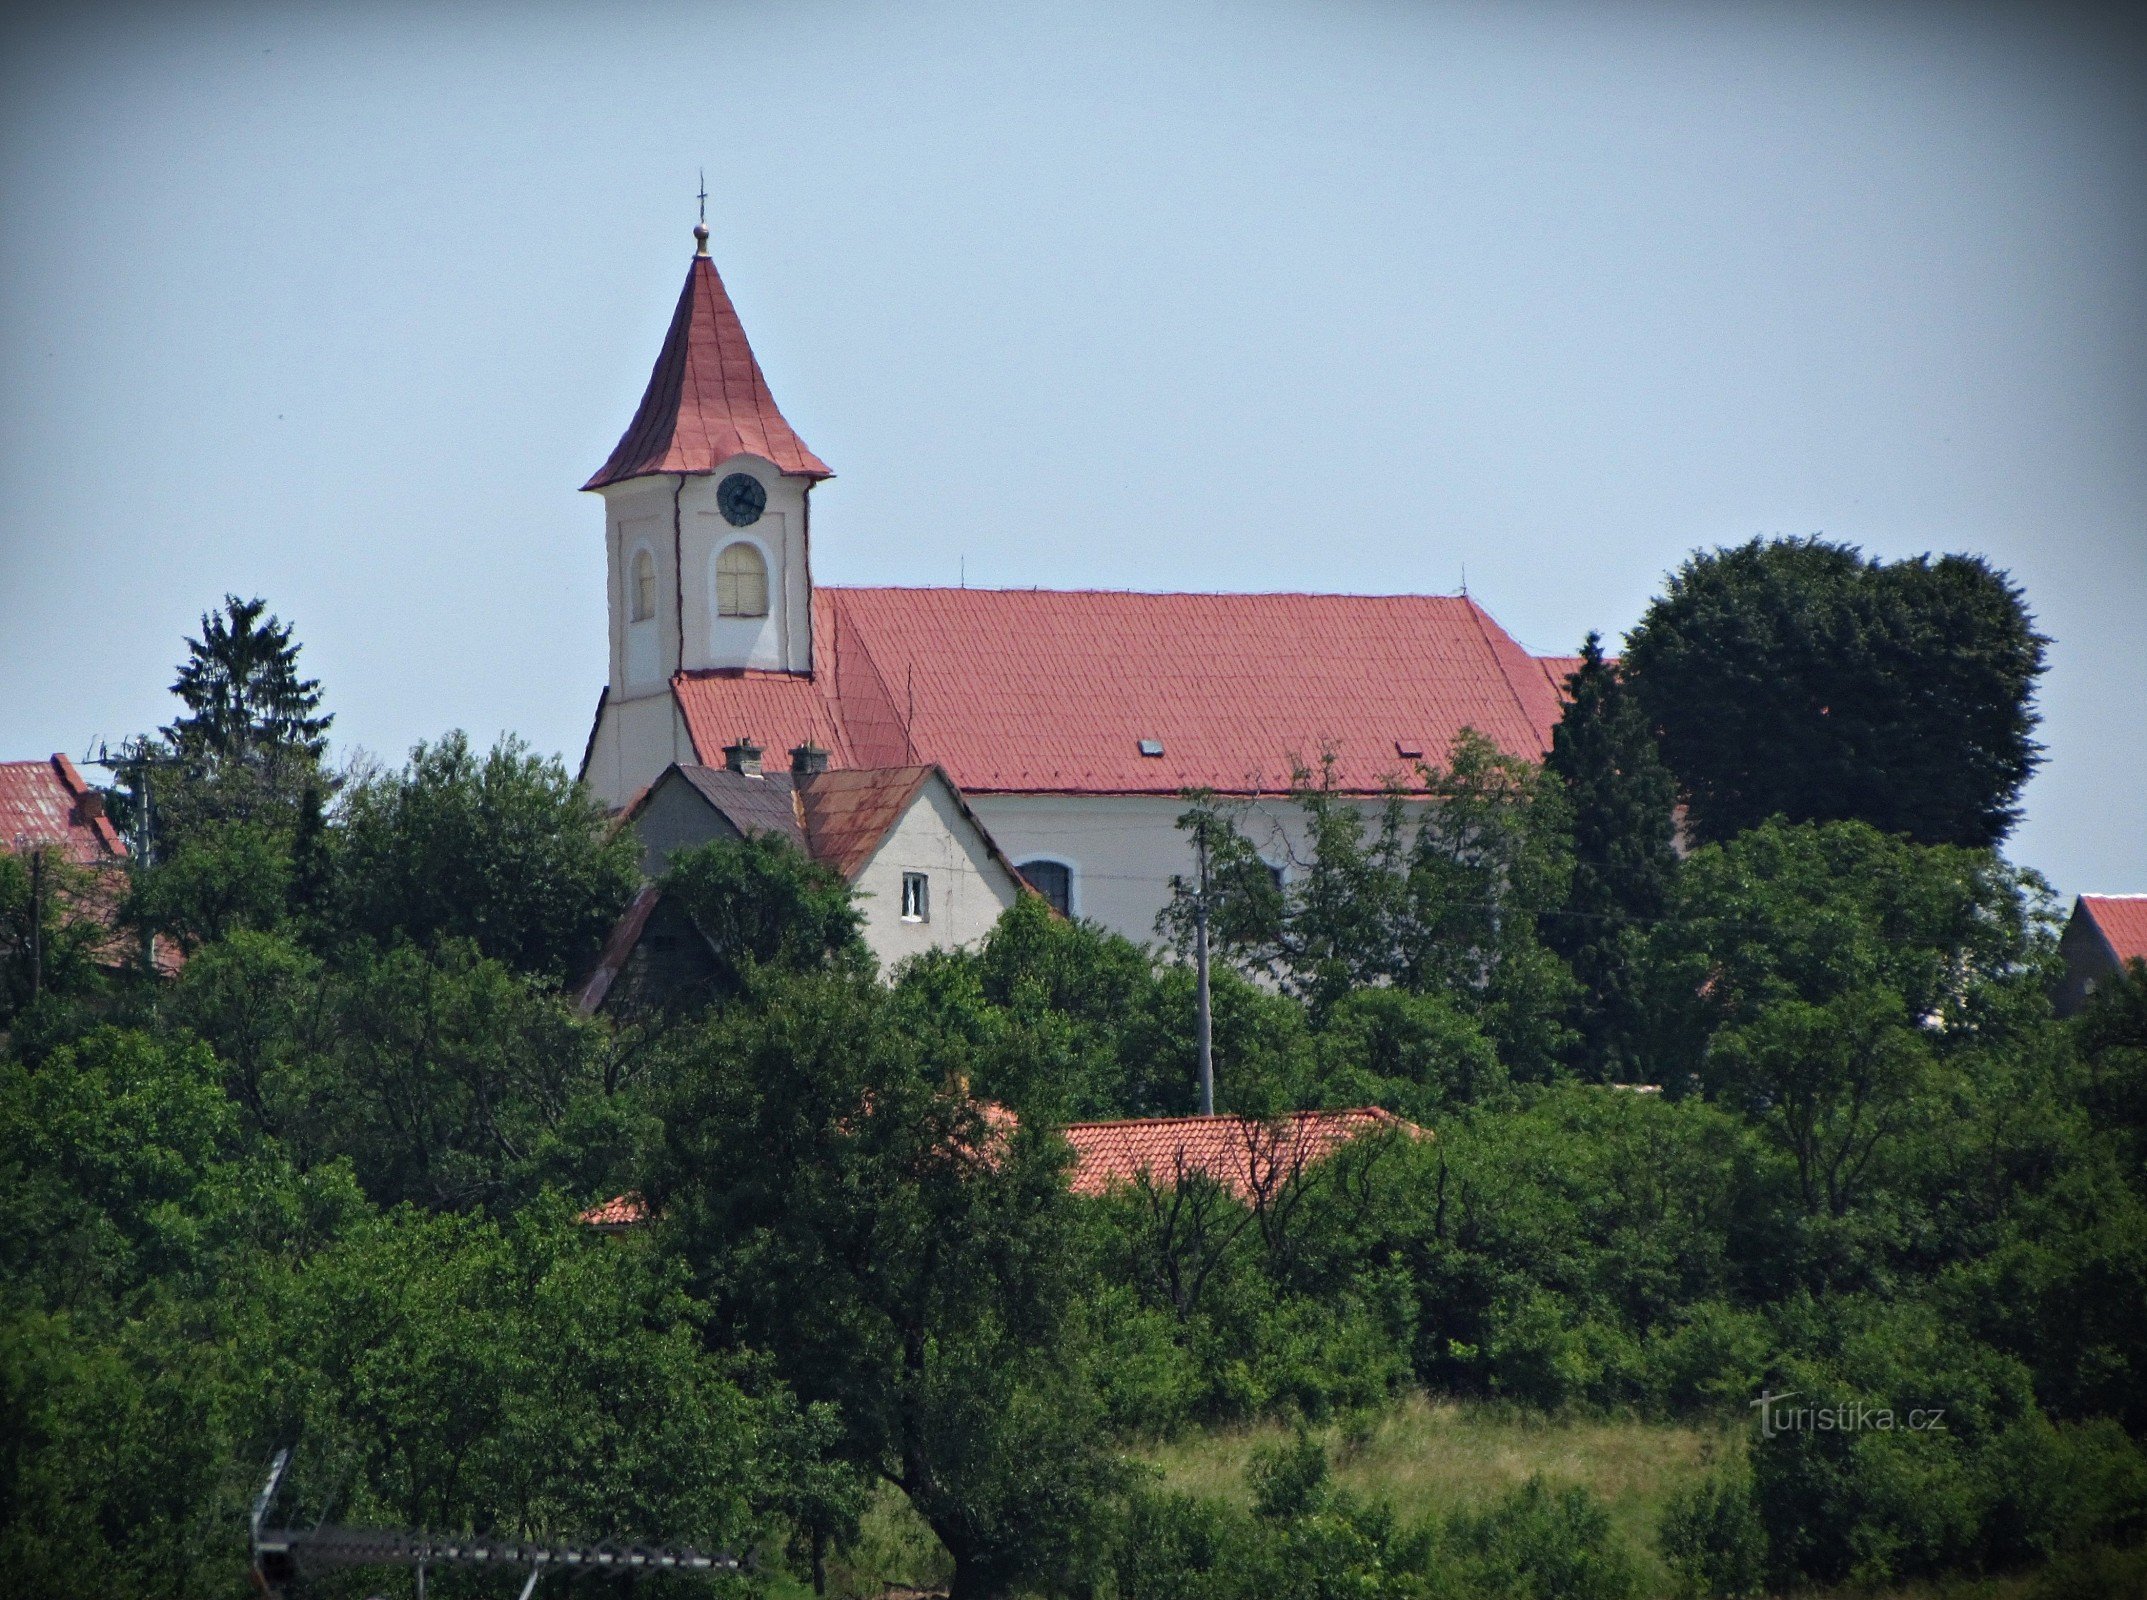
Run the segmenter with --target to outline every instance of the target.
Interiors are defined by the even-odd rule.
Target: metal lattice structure
[[[302,1529],[268,1527],[267,1521],[289,1465],[290,1450],[277,1451],[249,1519],[253,1577],[262,1594],[281,1597],[304,1569],[377,1565],[415,1568],[418,1597],[423,1598],[427,1571],[436,1566],[489,1566],[528,1570],[521,1596],[527,1600],[546,1572],[670,1573],[713,1576],[739,1572],[741,1563],[733,1556],[660,1546],[537,1542],[504,1536],[436,1535],[424,1532],[324,1526]]]

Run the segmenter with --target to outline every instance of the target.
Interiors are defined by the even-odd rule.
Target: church
[[[610,808],[631,809],[672,767],[737,770],[739,751],[792,752],[801,772],[937,768],[999,858],[1060,909],[1140,940],[1152,939],[1173,878],[1192,871],[1191,846],[1176,824],[1190,789],[1243,801],[1270,868],[1287,878],[1303,851],[1296,809],[1286,801],[1294,772],[1328,761],[1341,790],[1370,797],[1444,754],[1464,727],[1532,760],[1546,753],[1572,658],[1531,656],[1467,595],[1214,594],[815,585],[811,491],[833,473],[783,418],[708,251],[705,225],[639,408],[610,456],[584,486],[604,500],[610,630],[609,672],[583,758],[582,780]]]

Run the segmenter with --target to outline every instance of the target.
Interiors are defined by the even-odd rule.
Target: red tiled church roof
[[[1027,792],[1176,795],[1191,787],[1245,795],[1288,788],[1294,760],[1316,769],[1324,751],[1335,755],[1334,779],[1344,790],[1372,794],[1422,760],[1441,760],[1461,728],[1473,728],[1513,755],[1540,758],[1561,712],[1560,688],[1549,673],[1468,597],[1146,593],[820,586],[813,593],[815,675],[743,672],[680,674],[673,688],[699,756],[710,762],[743,732],[774,751],[810,739],[831,751],[835,767],[939,763],[964,793]]]
[[[13,851],[26,845],[57,847],[69,861],[80,866],[117,862],[126,856],[125,844],[104,813],[102,796],[86,784],[65,754],[55,754],[44,760],[0,762],[0,851]]]
[[[693,260],[673,318],[635,417],[602,468],[583,487],[591,490],[639,476],[662,473],[706,474],[740,453],[762,457],[784,473],[820,479],[833,475],[783,418],[753,354],[740,321],[705,246],[705,229],[696,229],[704,248]]]
[[[2079,908],[2102,939],[2119,965],[2136,959],[2147,962],[2147,895],[2080,895]]]

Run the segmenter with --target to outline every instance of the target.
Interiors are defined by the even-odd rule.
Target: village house
[[[105,867],[123,864],[127,854],[126,844],[106,814],[103,793],[85,782],[67,755],[56,753],[43,760],[0,761],[0,851],[22,854],[38,849],[51,850],[70,865],[81,867]]]
[[[2147,895],[2080,895],[2059,943],[2064,970],[2055,999],[2055,1009],[2061,1018],[2078,1014],[2097,990],[2133,962],[2147,962]]]
[[[1374,798],[1471,727],[1511,753],[1535,759],[1547,751],[1571,659],[1532,657],[1467,595],[1193,594],[816,586],[811,573],[811,490],[832,474],[781,415],[698,229],[698,248],[640,405],[610,457],[584,486],[604,498],[611,664],[580,770],[597,797],[621,809],[673,766],[720,767],[722,750],[744,737],[764,750],[824,749],[832,770],[936,766],[1027,881],[1058,908],[1138,939],[1152,938],[1173,877],[1191,870],[1190,843],[1176,825],[1189,789],[1247,802],[1249,828],[1275,871],[1287,875],[1304,853],[1296,808],[1277,802],[1298,772],[1331,760],[1331,780],[1345,793]]]
[[[931,765],[830,771],[826,751],[806,744],[791,751],[789,771],[767,772],[762,749],[744,738],[723,749],[723,767],[673,763],[621,815],[642,843],[644,874],[653,882],[668,869],[675,852],[715,840],[770,834],[838,872],[857,898],[864,941],[884,968],[935,946],[960,948],[982,939],[1021,892],[1022,881],[942,770]],[[683,992],[708,974],[708,954],[695,945],[701,936],[651,886],[628,908],[581,992],[585,1012],[602,1007],[623,974],[636,993]]]

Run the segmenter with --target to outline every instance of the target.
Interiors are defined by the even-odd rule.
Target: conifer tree
[[[1674,873],[1675,781],[1660,759],[1646,717],[1615,665],[1604,658],[1599,635],[1590,632],[1583,646],[1581,665],[1569,680],[1569,705],[1554,733],[1547,767],[1565,786],[1571,807],[1574,850],[1573,874],[1563,913],[1548,919],[1547,942],[1568,961],[1580,986],[1577,1064],[1589,1077],[1616,1079],[1640,1075],[1644,1019],[1640,967],[1646,929],[1665,909]]]
[[[153,858],[167,857],[206,827],[224,823],[253,823],[286,838],[299,826],[308,788],[319,788],[324,799],[334,786],[321,769],[331,715],[321,713],[320,682],[301,676],[292,625],[268,613],[265,600],[227,595],[222,609],[203,614],[200,637],[187,639],[187,656],[170,688],[186,707],[184,714],[161,730],[161,747],[145,776],[155,787],[153,806],[157,822]]]
[[[281,750],[301,751],[317,759],[325,750],[325,734],[333,716],[318,715],[322,696],[319,681],[299,676],[292,625],[266,613],[266,601],[227,595],[223,611],[203,614],[201,638],[187,640],[188,656],[171,688],[187,707],[187,714],[162,731],[181,753],[203,752],[224,759],[246,759]]]

